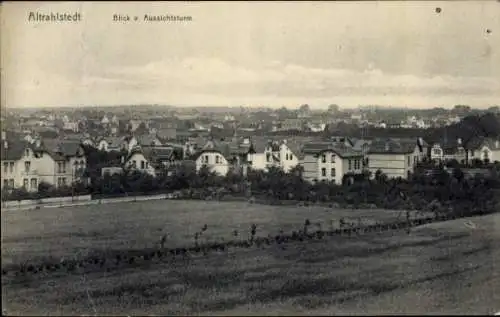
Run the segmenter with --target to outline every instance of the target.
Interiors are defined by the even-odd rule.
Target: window
[[[143,160],[141,160],[141,169],[145,169],[145,161]]]
[[[286,160],[289,160],[289,156],[287,152],[286,155]]]
[[[408,156],[407,159],[408,165],[411,165],[411,156]]]
[[[9,165],[9,172],[12,173],[13,173],[14,166],[14,162],[10,162]]]
[[[31,189],[33,190],[37,190],[38,186],[38,183],[36,178],[32,178],[31,181]]]
[[[367,167],[369,166],[369,158],[367,158],[369,157],[365,158],[364,162],[364,166]]]
[[[30,161],[26,161],[25,164],[25,171],[26,173],[30,172],[30,168],[31,164]]]
[[[322,156],[322,163],[326,163],[326,156],[324,153]]]
[[[440,156],[441,154],[441,149],[433,149],[433,155]]]
[[[209,162],[209,157],[210,156],[206,155],[204,157],[204,162],[208,164]]]
[[[10,188],[14,188],[14,179],[9,179],[9,186]]]
[[[271,155],[272,154],[268,153],[267,152],[266,157],[267,162],[271,162]]]
[[[59,187],[67,185],[66,184],[66,178],[64,177],[59,177],[58,180],[58,185]]]
[[[326,175],[326,168],[322,168],[321,171],[322,176],[325,177]]]
[[[136,167],[137,165],[137,164],[136,160],[133,160],[132,163],[133,167]]]
[[[331,168],[331,177],[336,177],[336,172],[335,168]]]
[[[23,187],[26,189],[28,189],[29,181],[26,177],[24,180],[23,178]]]
[[[215,158],[216,158],[216,164],[220,164],[220,158],[217,154]]]
[[[489,154],[487,150],[484,150],[483,153],[483,157],[484,155],[483,160],[489,160]]]
[[[293,154],[289,154],[289,160],[293,160]]]
[[[352,160],[349,159],[348,162],[348,170],[351,170],[352,168]]]
[[[25,152],[25,156],[29,156],[30,152],[29,149],[26,149]]]
[[[4,179],[3,182],[3,187],[5,188],[9,187],[9,183],[7,179]]]
[[[334,163],[335,163],[336,156],[337,155],[333,154],[331,156],[331,162]]]
[[[56,172],[61,173],[66,173],[66,162],[58,162],[58,171]]]
[[[146,160],[145,165],[146,169],[148,169],[149,168],[149,164]]]
[[[8,167],[10,165],[6,162],[4,162],[3,165],[4,169],[4,173],[7,173],[8,171]]]

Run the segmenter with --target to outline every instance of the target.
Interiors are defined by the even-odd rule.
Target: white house
[[[120,151],[124,149],[128,148],[128,143],[124,138],[120,137],[105,137],[107,138],[102,138],[97,142],[97,149],[108,152],[111,151]]]
[[[156,176],[155,167],[151,163],[145,156],[143,152],[139,150],[133,150],[128,156],[125,160],[124,164],[125,168],[129,170],[138,171],[149,174],[149,175]]]
[[[196,171],[199,172],[202,167],[206,166],[209,170],[214,172],[222,176],[226,176],[228,173],[231,166],[226,157],[229,151],[229,147],[225,147],[221,144],[219,144],[212,140],[209,140],[198,153],[195,154],[195,159]]]
[[[456,140],[444,140],[437,143],[433,144],[430,150],[430,156],[431,160],[438,162],[453,160],[456,160],[461,163],[464,163],[466,158],[466,150],[460,138]]]
[[[497,161],[500,162],[500,139],[490,138],[485,138],[478,140],[474,140],[475,142],[470,143],[474,143],[466,147],[469,149],[469,160],[478,159],[482,161],[486,161],[493,162]]]
[[[11,142],[4,141],[2,147],[1,165],[2,163],[1,184],[2,188],[18,188],[23,187],[27,190],[32,191],[37,191],[39,183],[44,182],[58,187],[68,186],[75,182],[82,179],[86,166],[86,160],[83,154],[83,150],[79,144],[74,145],[67,142],[63,142],[55,149],[45,144],[31,144],[24,142]]]
[[[301,154],[300,145],[296,142],[288,142],[287,140],[277,141],[268,140],[266,143],[256,140],[252,140],[247,159],[251,168],[258,170],[266,170],[272,166],[281,168],[283,171],[288,172],[299,164]]]
[[[411,139],[387,139],[385,140],[376,140],[371,143],[367,159],[368,167],[373,176],[379,170],[390,178],[396,178],[400,177],[406,179],[411,174],[418,163],[425,155],[425,148],[417,140]]]
[[[305,144],[303,149],[304,157],[301,162],[303,169],[303,178],[307,181],[311,182],[320,181],[324,181],[333,182],[341,185],[345,174],[362,174],[364,167],[364,157],[362,152],[349,147],[342,144],[330,142],[315,142]]]

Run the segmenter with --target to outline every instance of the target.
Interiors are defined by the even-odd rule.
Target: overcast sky
[[[200,106],[210,105],[292,107],[307,103],[313,108],[325,107],[333,103],[345,107],[369,104],[428,107],[468,104],[475,107],[486,107],[500,103],[500,1],[409,2],[250,2],[228,3],[177,2],[41,3],[2,3],[1,47],[2,59],[2,102],[9,106],[62,106],[77,105],[162,104]],[[44,13],[81,12],[82,22],[27,22],[29,11]],[[192,22],[143,22],[143,14],[191,16]],[[138,22],[121,23],[111,21],[114,13],[138,15]],[[436,13],[435,7],[440,7],[443,11]]]

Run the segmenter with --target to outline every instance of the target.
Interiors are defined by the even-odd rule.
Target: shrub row
[[[443,215],[433,218],[429,217],[407,221],[400,221],[391,223],[375,224],[371,225],[345,228],[333,230],[319,230],[309,233],[302,231],[294,231],[290,234],[285,234],[281,233],[275,236],[261,237],[256,237],[251,240],[231,241],[223,243],[209,243],[186,248],[182,247],[170,249],[146,249],[140,250],[118,251],[111,253],[93,255],[81,260],[77,260],[47,261],[39,264],[27,263],[19,265],[12,265],[2,269],[2,275],[27,276],[44,273],[55,272],[80,273],[82,271],[97,271],[104,270],[108,271],[126,266],[131,266],[169,258],[174,258],[177,256],[192,256],[197,254],[205,255],[211,252],[218,252],[225,251],[229,248],[249,248],[253,246],[259,247],[267,245],[279,244],[316,239],[322,239],[326,236],[349,236],[364,233],[375,233],[406,229],[413,227],[435,222],[455,219],[459,216],[451,214],[452,215]]]

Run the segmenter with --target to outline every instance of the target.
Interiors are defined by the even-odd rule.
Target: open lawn
[[[194,234],[207,224],[207,230],[200,239],[200,243],[225,240],[248,239],[251,224],[257,224],[257,236],[277,235],[280,229],[287,233],[301,229],[306,219],[310,219],[312,231],[317,229],[317,223],[321,223],[323,230],[339,227],[339,219],[343,217],[348,221],[357,223],[359,216],[364,224],[395,220],[399,215],[402,219],[406,216],[398,211],[379,210],[344,210],[313,206],[274,206],[236,202],[218,202],[163,200],[157,201],[95,205],[22,211],[9,211],[2,214],[2,265],[52,256],[58,258],[80,258],[97,250],[138,249],[156,247],[166,233],[167,241],[164,247],[194,246]],[[234,236],[234,230],[238,230],[238,236]]]
[[[145,263],[136,267],[108,272],[103,271],[82,275],[53,272],[22,283],[9,276],[2,283],[3,308],[10,314],[128,315],[139,314],[157,315],[178,314],[230,315],[379,314],[405,313],[466,314],[491,314],[500,310],[500,214],[436,223],[413,228],[409,235],[402,231],[366,234],[349,237],[329,237],[325,239],[224,251],[195,257],[176,257]],[[93,248],[133,248],[153,244],[161,229],[171,232],[170,241],[177,244],[192,243],[192,233],[206,223],[214,236],[231,237],[231,231],[237,228],[246,231],[252,222],[258,225],[258,236],[282,229],[286,231],[299,229],[306,218],[328,224],[330,219],[336,219],[353,211],[327,211],[323,208],[262,206],[237,203],[208,203],[175,201],[101,206],[102,210],[80,208],[3,215],[2,224],[2,255],[7,254],[10,260],[44,254],[37,247],[44,247],[46,252],[62,255],[81,249],[91,252]],[[381,221],[396,217],[399,212],[377,211],[354,211],[360,215]]]

